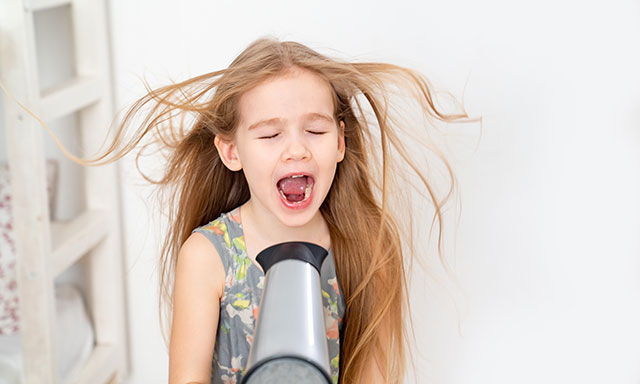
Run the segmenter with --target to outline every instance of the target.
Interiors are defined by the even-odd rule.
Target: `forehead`
[[[321,114],[333,116],[333,102],[332,89],[328,82],[312,72],[300,69],[296,69],[292,72],[266,80],[242,95],[239,100],[239,108],[241,124],[245,129],[259,121],[273,119],[279,119],[289,121],[296,121],[307,117],[311,114]]]

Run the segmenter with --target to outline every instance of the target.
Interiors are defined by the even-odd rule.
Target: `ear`
[[[337,162],[341,162],[344,158],[345,154],[345,143],[344,132],[345,126],[343,121],[341,120],[340,122],[340,126],[338,134],[338,152],[339,150]]]
[[[214,139],[214,143],[216,147],[221,160],[229,170],[234,171],[238,171],[242,169],[241,162],[237,152],[237,148],[236,144],[232,141],[226,141],[220,138],[217,134]]]

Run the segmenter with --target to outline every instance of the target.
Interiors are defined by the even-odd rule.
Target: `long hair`
[[[165,154],[168,165],[159,180],[145,179],[159,186],[167,195],[159,200],[167,205],[168,232],[161,251],[159,312],[163,338],[167,346],[173,305],[173,283],[178,251],[193,229],[246,202],[250,198],[249,188],[242,172],[232,172],[224,166],[213,143],[216,135],[228,140],[233,138],[240,120],[238,100],[247,91],[264,81],[296,68],[306,69],[326,80],[332,87],[335,120],[344,120],[346,152],[343,161],[338,164],[332,186],[320,210],[329,228],[337,275],[346,300],[340,356],[340,383],[359,383],[367,363],[374,358],[387,382],[402,382],[406,371],[408,334],[405,321],[410,314],[406,274],[414,253],[411,212],[400,211],[401,204],[394,205],[394,197],[402,196],[401,189],[416,182],[435,209],[431,229],[437,224],[439,253],[442,239],[442,209],[455,189],[455,177],[446,159],[427,138],[427,124],[403,124],[392,114],[394,89],[408,91],[423,116],[449,122],[467,119],[467,113],[444,114],[437,109],[427,79],[415,70],[387,63],[341,61],[321,54],[299,43],[264,37],[252,42],[227,68],[155,89],[146,85],[148,93],[135,102],[125,114],[110,148],[98,161],[115,152],[110,162],[122,157],[137,146],[145,135],[152,133]],[[422,148],[436,154],[445,166],[450,183],[447,192],[440,194],[425,173],[426,165],[413,158],[403,138],[414,131],[412,143],[422,143]],[[125,140],[122,133],[133,124],[138,127],[133,138]]]

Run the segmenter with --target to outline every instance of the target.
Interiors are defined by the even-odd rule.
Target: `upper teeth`
[[[305,176],[303,175],[295,175],[291,176],[291,178],[297,178]]]

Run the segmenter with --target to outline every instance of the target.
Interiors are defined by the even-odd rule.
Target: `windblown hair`
[[[411,131],[392,116],[390,98],[394,86],[409,93],[425,117],[451,122],[468,118],[466,113],[444,115],[436,107],[428,81],[417,71],[391,64],[370,62],[347,62],[327,57],[299,43],[266,37],[251,43],[227,68],[155,89],[147,86],[148,93],[134,103],[126,113],[110,148],[99,160],[116,151],[120,142],[126,143],[114,156],[119,159],[135,148],[144,136],[152,132],[166,153],[167,167],[160,180],[146,179],[167,191],[168,217],[168,233],[163,244],[160,263],[160,321],[166,345],[173,304],[173,282],[178,251],[193,229],[246,202],[250,196],[248,185],[242,172],[231,172],[222,162],[214,144],[216,134],[227,141],[233,139],[240,121],[238,101],[243,94],[266,80],[295,69],[308,70],[327,81],[333,91],[334,119],[344,121],[346,150],[344,160],[338,164],[332,186],[320,210],[329,227],[337,274],[346,302],[340,357],[340,383],[359,383],[367,361],[375,358],[387,383],[403,382],[407,361],[407,344],[410,340],[405,322],[410,313],[407,289],[407,270],[412,261],[414,251],[411,228],[405,230],[412,213],[398,210],[391,202],[402,185],[417,180],[435,211],[431,227],[438,223],[438,251],[442,238],[442,208],[455,190],[455,177],[447,161],[434,145],[426,140],[426,130],[414,130],[414,138],[424,144],[422,148],[436,154],[445,166],[451,183],[447,192],[442,197],[423,171],[426,166],[411,157],[402,134]],[[139,127],[133,139],[124,141],[122,134],[126,127],[134,124]],[[396,158],[414,173],[409,176],[401,176]],[[371,109],[374,119],[367,119],[367,112],[363,105]],[[166,312],[168,322],[162,321]]]

